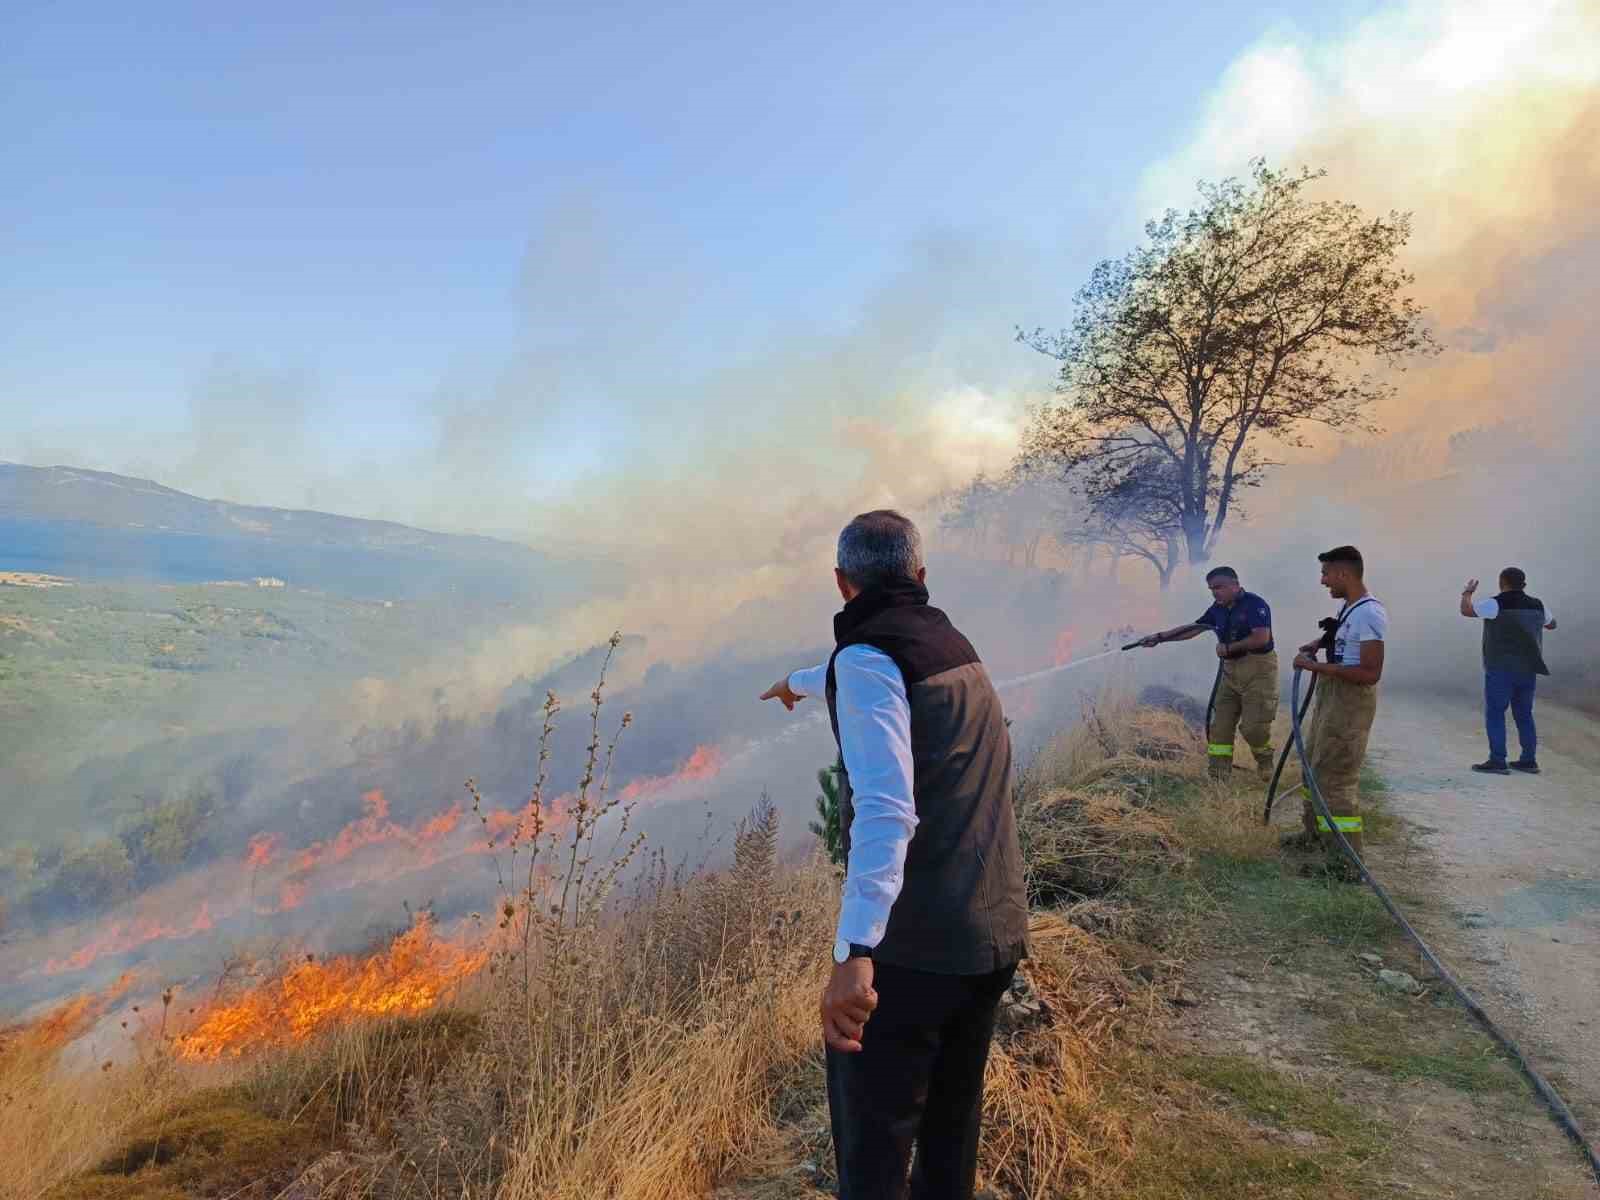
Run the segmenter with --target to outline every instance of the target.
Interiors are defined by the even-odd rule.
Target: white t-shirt
[[[1499,616],[1500,608],[1497,598],[1491,597],[1487,598],[1474,600],[1472,604],[1473,610],[1478,617],[1487,620],[1493,620]],[[1554,618],[1547,604],[1544,608],[1544,619],[1546,624],[1553,622]]]
[[[1334,650],[1334,661],[1340,665],[1359,666],[1361,659],[1361,644],[1366,641],[1385,641],[1387,629],[1387,611],[1375,597],[1367,596],[1356,602],[1335,635]]]

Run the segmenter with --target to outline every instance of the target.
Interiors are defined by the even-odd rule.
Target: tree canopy
[[[1270,466],[1269,444],[1303,446],[1312,427],[1371,431],[1368,407],[1394,387],[1376,368],[1402,369],[1408,357],[1437,351],[1421,309],[1406,293],[1415,280],[1397,261],[1412,231],[1409,213],[1370,218],[1352,203],[1313,198],[1308,190],[1325,172],[1281,172],[1256,159],[1248,179],[1199,184],[1200,203],[1185,214],[1172,210],[1146,226],[1147,242],[1122,258],[1099,263],[1078,295],[1072,326],[1056,333],[1018,331],[1017,340],[1061,362],[1056,401],[1038,409],[1024,442],[1022,460],[1052,466],[1070,480],[1086,501],[1092,532],[1134,535],[1129,550],[1155,563],[1166,581],[1180,545],[1191,563],[1206,562],[1229,517],[1241,511],[1241,491],[1259,484]]]

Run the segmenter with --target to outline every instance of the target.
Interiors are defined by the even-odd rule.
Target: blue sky
[[[1142,171],[1183,142],[1228,63],[1266,34],[1288,30],[1311,41],[1357,21],[1373,4],[1261,4],[1224,0],[1208,4],[925,6],[608,5],[566,10],[534,5],[8,5],[0,27],[0,262],[0,457],[146,470],[178,486],[272,504],[316,503],[415,520],[494,523],[490,509],[447,515],[426,495],[351,487],[351,477],[441,461],[460,430],[475,430],[474,450],[524,465],[523,499],[566,484],[646,439],[696,441],[696,427],[738,417],[706,382],[741,364],[756,374],[803,342],[835,354],[891,288],[923,289],[940,254],[1017,263],[1016,311],[993,272],[961,319],[992,329],[996,369],[1049,376],[1006,342],[1013,323],[1054,322],[1094,258],[1126,247],[1142,214],[1131,209]],[[678,398],[643,407],[668,414],[658,426],[639,419],[639,394]]]

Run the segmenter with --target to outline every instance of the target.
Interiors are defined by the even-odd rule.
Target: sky
[[[753,457],[803,495],[892,469],[933,436],[952,474],[1004,463],[1019,405],[1050,382],[1049,365],[1010,342],[1014,326],[1056,323],[1094,260],[1125,248],[1161,202],[1150,173],[1205,136],[1218,87],[1261,45],[1323,45],[1378,10],[1362,2],[1103,5],[599,5],[46,5],[22,1],[0,19],[0,459],[124,470],[209,496],[573,542],[575,517],[648,475],[676,495],[699,494]],[[666,536],[624,503],[591,534],[602,541]]]

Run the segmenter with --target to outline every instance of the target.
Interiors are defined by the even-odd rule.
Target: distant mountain
[[[581,589],[583,569],[514,543],[483,537],[429,532],[391,522],[360,519],[319,512],[243,505],[197,497],[147,480],[70,467],[40,468],[0,462],[0,570],[35,571],[84,578],[186,583],[265,578],[365,599],[409,599],[471,592],[479,602],[546,600]]]

